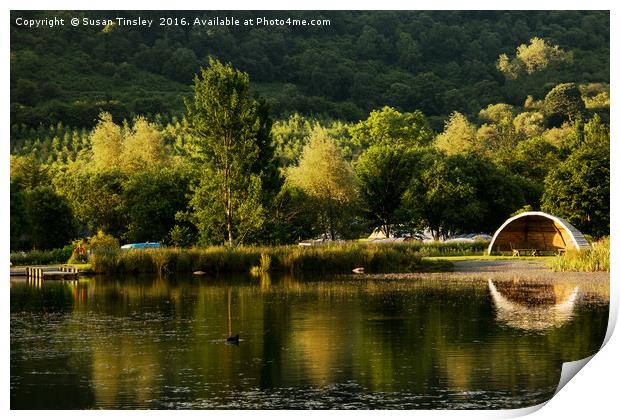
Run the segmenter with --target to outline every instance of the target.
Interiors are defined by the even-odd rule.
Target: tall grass
[[[466,256],[483,255],[489,246],[490,241],[477,241],[473,242],[426,242],[409,242],[400,246],[405,246],[410,247],[414,250],[421,256],[427,257],[444,256]]]
[[[101,253],[95,252],[91,257],[92,270],[99,273],[187,273],[197,271],[203,271],[211,274],[252,272],[257,274],[266,272],[317,273],[349,273],[353,268],[362,267],[368,272],[443,271],[449,270],[451,266],[449,262],[423,260],[419,247],[406,244],[341,244],[312,247],[282,246],[276,247],[212,247],[201,249],[196,248],[188,249],[160,248],[136,250],[107,250]]]
[[[553,271],[577,271],[588,272],[603,271],[610,272],[610,238],[606,237],[592,244],[592,249],[585,251],[567,251],[565,255],[556,257],[549,263]]]
[[[255,276],[259,276],[268,273],[271,267],[271,258],[268,254],[264,253],[261,253],[260,259],[260,263],[258,266],[254,266],[250,269],[250,273]]]

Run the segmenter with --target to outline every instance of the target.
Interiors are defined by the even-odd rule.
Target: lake
[[[319,279],[296,279],[291,277],[187,278],[92,277],[73,281],[34,282],[11,279],[10,358],[11,409],[171,408],[289,409],[425,409],[516,408],[534,405],[550,399],[557,387],[563,362],[584,358],[600,349],[607,327],[609,296],[609,274],[600,279],[584,275],[541,279],[463,276],[446,274],[337,276]],[[226,343],[226,337],[240,334],[239,345]]]

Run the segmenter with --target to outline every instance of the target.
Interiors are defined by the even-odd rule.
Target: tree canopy
[[[11,28],[11,123],[46,127],[59,121],[71,127],[93,128],[101,111],[109,112],[115,119],[131,121],[136,115],[180,117],[184,110],[182,97],[192,95],[189,86],[200,67],[207,67],[211,55],[253,76],[253,90],[266,98],[276,117],[283,118],[296,112],[306,115],[321,115],[352,122],[365,118],[370,111],[388,105],[402,112],[419,110],[427,116],[435,130],[441,130],[441,121],[455,110],[471,117],[491,103],[521,104],[527,95],[542,96],[549,90],[544,85],[571,82],[579,84],[609,83],[609,11],[370,11],[288,11],[291,18],[330,19],[330,25],[318,28],[274,27],[223,27],[206,28],[179,25],[162,30],[125,27],[59,27],[52,30],[33,30],[15,25],[15,13],[30,19],[43,19],[52,15],[67,19],[74,16],[69,11],[12,11]],[[279,17],[279,11],[232,11],[227,14],[240,19],[262,17]],[[171,11],[169,16],[189,19],[213,17],[213,11]],[[126,11],[112,13],[118,17],[157,19],[158,11]],[[110,11],[81,11],[79,17],[110,18]]]
[[[356,202],[358,193],[355,175],[349,163],[343,159],[338,149],[323,127],[316,127],[311,134],[309,142],[304,148],[298,166],[290,168],[288,172],[288,180],[292,185],[302,189],[318,208],[322,216],[325,230],[324,231],[330,238],[335,239],[339,226],[346,216],[350,206]]]
[[[11,248],[54,247],[101,232],[123,241],[156,241],[175,246],[219,244],[288,244],[320,235],[330,238],[363,238],[379,227],[389,234],[431,234],[438,239],[463,231],[492,233],[509,215],[523,208],[544,209],[568,219],[578,228],[597,237],[609,233],[609,12],[536,12],[316,12],[312,12],[332,23],[322,28],[213,27],[207,31],[190,26],[171,27],[164,31],[111,26],[82,28],[59,27],[51,31],[11,26]],[[56,216],[63,231],[54,231],[46,214]],[[26,11],[25,17],[46,17],[52,12]],[[260,12],[231,12],[234,16],[250,18]],[[84,11],[81,16],[103,16],[104,12]],[[209,12],[187,12],[187,16],[205,16]],[[138,12],[114,12],[130,18]],[[302,17],[309,13],[301,10],[290,15]]]
[[[260,199],[262,184],[260,175],[265,163],[260,161],[261,153],[259,140],[262,136],[270,139],[270,125],[265,127],[265,114],[260,112],[260,103],[250,96],[249,75],[211,58],[208,69],[202,69],[200,77],[195,78],[193,99],[186,102],[187,111],[185,117],[190,155],[201,175],[199,183],[196,187],[200,192],[192,201],[196,219],[202,230],[214,233],[219,229],[223,230],[225,240],[232,245],[236,239],[242,239],[261,223],[263,209]]]

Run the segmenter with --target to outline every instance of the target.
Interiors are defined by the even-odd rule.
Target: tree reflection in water
[[[11,280],[11,408],[471,408],[515,408],[540,403],[554,394],[563,361],[581,359],[599,350],[608,322],[609,278],[563,276],[559,279],[496,276],[492,279],[443,274],[423,276],[344,276],[304,279],[289,276],[222,278],[97,277],[73,282],[48,282],[38,285]],[[242,339],[240,347],[225,345],[226,337],[240,332]]]

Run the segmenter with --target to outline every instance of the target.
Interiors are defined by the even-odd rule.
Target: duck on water
[[[228,344],[239,345],[240,337],[239,339],[239,334],[234,335],[236,336],[231,336],[226,339],[226,343]]]

